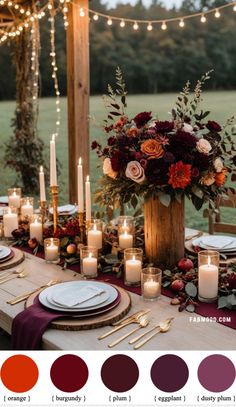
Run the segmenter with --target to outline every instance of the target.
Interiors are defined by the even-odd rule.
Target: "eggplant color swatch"
[[[231,360],[225,356],[216,354],[206,357],[200,364],[198,370],[198,377],[199,381],[203,387],[209,391],[214,392],[222,392],[228,389],[234,383],[236,374],[235,367]]]
[[[184,387],[188,380],[189,374],[188,367],[186,363],[181,357],[171,354],[167,354],[158,358],[153,364],[151,370],[151,378],[154,385],[160,390],[164,392],[175,392],[180,390]]]
[[[79,357],[75,355],[68,354],[60,357],[55,360],[51,368],[50,375],[53,383],[55,387],[64,392],[74,392],[80,390],[86,383],[88,379],[88,368],[85,362]]]
[[[38,368],[36,364],[30,357],[23,355],[14,355],[5,360],[2,366],[1,371],[1,379],[5,387],[9,390],[16,393],[21,393],[26,392],[32,389],[36,384],[38,380],[39,373]]]
[[[107,359],[104,363],[101,370],[101,374],[102,380],[105,386],[110,390],[116,392],[125,392],[131,390],[136,384],[138,380],[139,376],[139,370],[137,365],[135,361],[130,357],[122,354],[117,354],[119,355],[114,355]]]

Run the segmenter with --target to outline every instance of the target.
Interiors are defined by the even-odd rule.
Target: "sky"
[[[103,0],[103,3],[106,3],[112,6],[116,5],[118,3],[129,3],[134,4],[138,1],[136,0],[129,0],[131,1],[125,0]],[[182,0],[162,0],[163,4],[170,8],[173,6],[174,6],[178,7],[182,2]],[[151,0],[143,0],[143,2],[145,5],[149,5],[151,2]]]

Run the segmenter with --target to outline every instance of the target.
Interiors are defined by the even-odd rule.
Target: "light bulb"
[[[99,17],[96,13],[93,17],[94,20],[97,21]]]
[[[220,18],[221,15],[218,9],[216,9],[215,14],[215,18]]]
[[[206,18],[204,14],[200,17],[202,18],[199,20],[203,23],[207,22],[206,21]]]
[[[233,8],[233,11],[236,12],[236,2]]]
[[[136,32],[139,28],[139,26],[137,22],[136,22],[133,24],[133,28]]]
[[[84,17],[85,16],[85,12],[83,8],[81,8],[80,11],[80,17]]]
[[[153,27],[151,23],[150,22],[147,26],[147,30],[150,31],[154,30],[153,29]]]
[[[183,19],[181,19],[179,23],[179,25],[182,29],[185,25],[185,23]]]
[[[125,21],[123,19],[120,23],[120,27],[123,28],[125,27]]]
[[[161,28],[162,30],[166,30],[167,28],[166,22],[164,20],[161,26]]]
[[[110,18],[108,18],[107,23],[110,27],[112,24],[112,19]]]

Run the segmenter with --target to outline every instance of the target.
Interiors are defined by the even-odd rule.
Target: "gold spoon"
[[[109,344],[108,347],[111,348],[118,344],[129,336],[136,332],[141,328],[142,328],[146,327],[149,323],[149,320],[147,316],[145,315],[144,315],[139,318],[139,326],[116,340]]]
[[[3,279],[4,279],[13,274],[19,274],[23,271],[24,271],[23,267],[18,267],[20,268],[11,271],[7,271],[3,273],[1,273],[0,278],[0,282],[2,278]]]
[[[52,280],[51,280],[46,284],[31,291],[13,298],[13,299],[7,301],[8,304],[13,305],[14,305],[27,299],[33,294],[38,291],[51,286],[57,284],[61,282],[62,281],[54,279]]]
[[[165,323],[161,324],[160,322],[160,327],[158,331],[154,333],[147,338],[140,342],[136,345],[134,347],[135,350],[139,349],[141,347],[149,341],[156,335],[159,333],[165,333],[169,330],[171,326],[171,322],[167,323]]]
[[[162,325],[168,323],[169,323],[175,318],[171,317],[167,319],[158,323],[158,324],[146,331],[140,335],[134,338],[129,341],[129,344],[133,344],[138,341],[149,333],[159,328],[160,328],[161,323]]]
[[[0,281],[0,284],[2,284],[8,281],[12,280],[16,278],[23,278],[27,276],[28,274],[28,272],[24,271],[20,272],[22,273],[15,275],[17,276],[12,276]]]

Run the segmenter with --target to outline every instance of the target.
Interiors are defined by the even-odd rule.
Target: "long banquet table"
[[[235,330],[221,324],[214,322],[191,322],[193,317],[199,317],[199,315],[186,312],[179,312],[177,307],[170,304],[170,299],[164,296],[156,302],[146,302],[142,300],[142,297],[136,294],[130,293],[132,301],[132,306],[128,315],[142,309],[150,308],[150,327],[154,324],[171,316],[175,318],[170,331],[164,334],[159,334],[147,344],[140,349],[143,350],[231,350],[236,349],[236,337]],[[63,270],[58,266],[46,264],[44,260],[30,254],[26,253],[24,262],[21,264],[29,273],[27,277],[22,279],[16,278],[15,279],[0,285],[0,327],[10,334],[12,322],[15,316],[25,308],[23,302],[13,306],[6,303],[6,301],[16,296],[32,290],[45,284],[53,278],[63,281],[81,279],[80,275],[69,269]],[[104,327],[92,330],[78,331],[64,331],[49,328],[44,334],[42,340],[42,349],[47,350],[108,350],[108,344],[114,340],[132,329],[135,325],[129,325],[116,333],[100,341],[97,340],[98,336],[110,329],[110,327]],[[116,350],[132,350],[132,346],[128,344],[128,338],[114,348]]]

